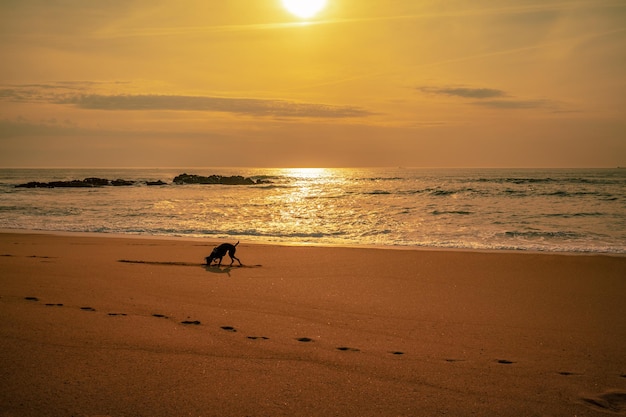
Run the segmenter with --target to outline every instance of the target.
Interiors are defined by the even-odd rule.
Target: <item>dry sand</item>
[[[298,247],[239,244],[237,254],[246,267],[205,268],[200,264],[215,244],[199,241],[4,233],[0,235],[0,416],[548,416],[584,416],[626,414],[626,257],[517,253]]]

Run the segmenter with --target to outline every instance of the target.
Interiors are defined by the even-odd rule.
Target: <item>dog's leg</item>
[[[230,263],[231,267],[234,262],[234,260],[237,260],[240,266],[242,266],[242,264],[240,260],[235,256],[235,250],[230,250],[228,254],[231,259],[231,265]]]

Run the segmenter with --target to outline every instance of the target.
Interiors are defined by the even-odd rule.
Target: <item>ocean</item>
[[[0,228],[45,231],[108,233],[135,235],[190,237],[214,240],[293,244],[395,247],[414,247],[626,254],[626,169],[427,169],[405,168],[314,169],[193,168],[142,169],[0,169]],[[15,185],[36,181],[42,182],[80,180],[91,177],[130,180],[134,185],[85,188],[22,188]],[[230,185],[172,184],[173,178],[182,173],[202,175],[245,176],[262,183],[249,185]],[[148,181],[163,181],[165,185],[146,185]]]

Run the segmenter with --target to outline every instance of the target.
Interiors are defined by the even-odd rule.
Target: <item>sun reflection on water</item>
[[[323,168],[286,168],[281,170],[281,174],[292,179],[289,189],[276,189],[274,195],[264,197],[272,202],[273,214],[265,227],[272,229],[278,229],[289,235],[302,237],[303,240],[317,236],[334,236],[346,234],[346,230],[342,230],[341,218],[347,214],[349,210],[339,208],[337,196],[345,196],[345,187],[348,181],[343,170]]]
[[[282,171],[289,176],[297,178],[311,179],[327,177],[332,175],[331,171],[325,168],[286,168]]]

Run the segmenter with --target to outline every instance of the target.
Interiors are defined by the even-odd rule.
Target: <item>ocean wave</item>
[[[590,191],[573,191],[558,190],[556,191],[540,193],[537,193],[537,195],[547,196],[566,197],[575,197],[596,196],[611,197],[614,195],[605,193]]]
[[[458,193],[469,192],[474,191],[471,189],[454,189],[428,188],[423,189],[403,190],[396,191],[396,194],[401,195],[413,195],[426,194],[438,197],[443,196],[448,196],[453,195]]]
[[[389,182],[398,181],[404,181],[405,179],[406,178],[398,177],[369,177],[367,178],[356,178],[355,181],[370,182],[391,181]]]
[[[479,178],[476,182],[497,183],[501,183],[524,184],[547,183],[552,183],[559,180],[555,180],[552,178]]]
[[[568,231],[523,231],[525,232],[517,231],[505,231],[502,235],[506,237],[519,238],[524,238],[535,239],[539,238],[562,239],[571,239],[580,238],[583,236],[579,233]]]
[[[339,231],[333,232],[306,232],[284,231],[252,229],[211,229],[189,228],[160,228],[116,227],[102,226],[100,227],[94,227],[87,230],[73,230],[78,231],[102,233],[143,234],[148,235],[173,236],[182,237],[186,236],[197,237],[222,238],[228,237],[237,238],[259,238],[283,241],[306,239],[335,239],[340,237],[347,236],[346,232]]]
[[[437,197],[443,197],[462,194],[463,195],[477,195],[484,196],[489,195],[492,191],[480,190],[475,188],[469,187],[464,188],[449,189],[441,188],[426,188],[421,192]]]
[[[529,195],[529,192],[525,190],[516,190],[508,188],[507,189],[502,191],[502,194],[506,196],[515,197],[524,197]]]
[[[389,229],[385,229],[381,230],[371,230],[362,232],[359,236],[362,237],[367,237],[383,235],[388,235],[392,233],[393,233],[393,231]]]
[[[456,192],[458,191],[450,190],[434,190],[430,191],[430,194],[436,196],[446,196],[454,194],[458,193]]]
[[[526,241],[519,243],[512,241],[504,243],[505,242],[452,242],[430,241],[409,246],[433,248],[463,249],[476,250],[494,250],[543,252],[552,253],[580,253],[589,254],[593,253],[612,254],[618,254],[616,255],[626,254],[626,248],[609,245],[599,245],[592,247],[584,245],[563,244],[554,242],[550,244],[542,241],[537,241],[533,243]]]
[[[620,184],[621,179],[604,178],[598,179],[594,178],[572,177],[574,178],[533,177],[511,177],[503,178],[495,177],[493,178],[480,178],[476,179],[477,182],[492,183],[507,183],[519,185],[526,184],[551,184],[558,183],[569,184],[607,185],[613,185]]]
[[[251,188],[264,190],[285,189],[289,189],[298,188],[294,185],[278,184],[271,184],[269,185],[251,186]]]
[[[605,213],[597,212],[581,212],[579,213],[552,213],[544,215],[544,217],[570,218],[579,217],[598,217],[607,215]]]
[[[307,200],[315,200],[322,199],[322,200],[326,199],[331,200],[336,199],[340,199],[346,197],[343,195],[334,195],[330,194],[332,195],[321,195],[305,196],[304,199]]]
[[[266,231],[255,229],[250,229],[238,230],[225,230],[216,234],[223,234],[231,236],[243,237],[247,236],[249,237],[280,238],[289,239],[294,238],[301,239],[314,238],[316,239],[337,237],[346,235],[346,232],[297,232],[275,231]]]
[[[460,215],[469,215],[473,214],[473,212],[460,210],[443,211],[435,210],[430,214],[437,215],[453,214]]]
[[[74,207],[45,207],[23,206],[0,206],[0,212],[13,212],[22,214],[26,216],[45,217],[59,217],[80,215],[83,211],[82,209]]]

